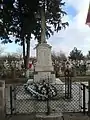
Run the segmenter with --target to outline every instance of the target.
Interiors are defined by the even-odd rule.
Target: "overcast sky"
[[[69,23],[69,27],[66,28],[68,29],[66,29],[54,34],[48,41],[49,44],[52,45],[52,50],[56,51],[57,52],[61,51],[65,52],[66,55],[68,55],[71,50],[75,47],[76,47],[81,50],[85,54],[87,54],[88,50],[90,50],[90,28],[86,25],[85,24],[87,13],[88,12],[89,0],[64,0],[66,3],[66,5],[64,9],[65,9],[68,14],[68,15],[63,18],[64,21],[68,21]],[[15,52],[18,47],[19,49],[19,45],[9,44],[4,47],[6,48],[5,51],[8,52]],[[32,40],[31,45],[31,56],[35,56],[35,50],[33,48],[35,47],[36,41]]]

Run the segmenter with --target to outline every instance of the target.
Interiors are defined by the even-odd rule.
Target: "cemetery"
[[[43,0],[23,1],[25,0],[7,1],[5,0],[0,2],[0,40],[5,44],[9,43],[13,43],[12,36],[15,38],[15,44],[19,44],[23,48],[22,55],[20,53],[16,54],[0,55],[0,119],[5,120],[14,120],[18,119],[27,120],[68,120],[79,120],[80,117],[83,117],[80,119],[89,120],[90,118],[90,50],[87,55],[83,55],[82,51],[77,49],[75,46],[67,57],[62,51],[58,54],[52,52],[52,46],[47,40],[55,33],[53,32],[58,32],[64,28],[68,27],[68,22],[63,22],[62,17],[67,14],[62,9],[65,4],[64,2],[58,0],[52,1],[47,0]],[[30,54],[31,40],[33,39],[32,34],[37,43],[34,49],[36,53],[35,57],[31,57]]]

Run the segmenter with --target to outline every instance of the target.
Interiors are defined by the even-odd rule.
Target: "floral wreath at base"
[[[31,95],[33,97],[37,99],[38,100],[44,100],[51,99],[56,96],[57,96],[57,91],[56,87],[52,86],[54,85],[49,84],[44,81],[41,83],[37,83],[25,84],[24,87],[26,93]]]

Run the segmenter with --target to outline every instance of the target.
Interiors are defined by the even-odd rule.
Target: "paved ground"
[[[68,113],[70,114],[64,114],[64,120],[90,120],[90,116],[89,118],[87,115],[84,115],[80,113],[70,113],[72,114]],[[11,117],[10,116],[5,119],[6,120],[36,120],[36,119],[34,115],[15,115]],[[48,120],[50,120],[49,118]],[[61,118],[60,120],[62,120]]]
[[[90,120],[90,116],[89,118],[87,115],[85,115],[78,113],[72,113],[74,114],[70,113],[72,114],[64,114],[64,120]]]

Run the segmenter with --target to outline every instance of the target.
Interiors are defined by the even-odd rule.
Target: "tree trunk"
[[[22,42],[23,50],[23,54],[24,66],[26,70],[26,55],[25,52],[26,54],[25,49],[25,41],[23,32],[22,27],[23,29],[23,19],[21,6],[21,1],[19,0],[19,12],[21,24],[21,32],[20,33]]]
[[[25,47],[25,42],[24,38],[22,38],[23,44],[22,43],[23,49],[23,54],[24,66],[26,70],[26,60]]]
[[[22,39],[23,43],[22,47],[23,45],[23,55],[24,63],[24,67],[26,71],[26,78],[29,78],[29,71],[28,67],[29,63],[30,51],[30,35],[27,39],[26,45],[28,46],[26,48],[25,45],[25,41],[23,37]]]
[[[28,67],[29,63],[30,53],[30,37],[28,37],[27,40],[27,47],[26,60],[26,78],[29,78],[29,65]]]
[[[26,68],[28,68],[29,59],[30,55],[30,38],[28,38],[27,43],[27,57],[26,64]]]

